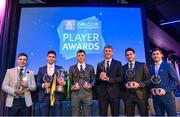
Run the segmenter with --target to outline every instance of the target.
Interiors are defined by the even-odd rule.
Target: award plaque
[[[126,76],[127,78],[129,83],[128,84],[129,87],[133,87],[134,85],[135,84],[131,82],[134,81],[135,75],[135,70],[131,69],[128,69],[126,72]]]
[[[159,75],[154,75],[151,77],[151,81],[154,85],[158,85],[161,81],[161,79]],[[157,95],[160,93],[160,90],[157,88],[154,89],[154,94]]]
[[[161,81],[161,79],[159,75],[153,75],[151,78],[151,82],[154,84],[159,84]]]

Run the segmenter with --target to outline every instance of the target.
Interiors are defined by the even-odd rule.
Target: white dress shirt
[[[111,66],[112,58],[110,59],[106,59],[105,62],[105,69],[107,69],[107,61],[109,61],[109,68]]]
[[[131,62],[128,62],[128,68],[130,68],[130,64],[132,63],[132,70],[134,68],[135,64],[135,60]]]
[[[162,62],[162,59],[161,61],[154,63],[155,74],[158,74],[159,68]]]
[[[54,74],[55,68],[55,64],[50,64],[52,65],[48,64],[47,65],[47,72],[49,76],[52,76]]]
[[[84,70],[86,66],[85,62],[83,63],[79,63],[78,61],[77,66],[80,72],[81,66],[82,64],[82,69]]]

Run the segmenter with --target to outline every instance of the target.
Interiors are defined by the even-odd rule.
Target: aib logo
[[[76,20],[64,20],[64,31],[76,31]]]

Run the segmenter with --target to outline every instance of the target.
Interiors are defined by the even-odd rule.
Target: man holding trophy
[[[42,67],[40,67],[38,72],[37,79],[38,95],[39,113],[40,116],[56,116],[61,115],[61,107],[62,93],[64,93],[63,85],[64,87],[66,83],[63,77],[61,72],[63,72],[63,68],[60,66],[55,65],[55,61],[56,55],[55,51],[51,50],[47,52],[47,62],[48,62],[46,66]]]
[[[31,92],[29,91],[33,91],[36,89],[36,85],[33,72],[27,69],[26,67],[28,56],[24,53],[20,53],[18,56],[17,62],[18,66],[7,70],[4,80],[2,84],[2,90],[4,90],[7,94],[6,105],[7,109],[8,113],[7,111],[8,116],[31,116],[32,104]]]
[[[152,52],[152,58],[154,62],[150,67],[149,69],[151,77],[151,83],[150,88],[152,95],[153,101],[153,105],[155,110],[156,116],[165,116],[165,111],[166,111],[168,116],[176,116],[176,111],[175,100],[174,91],[172,90],[176,89],[176,82],[178,78],[176,72],[174,68],[171,64],[165,63],[167,62],[162,61],[163,53],[162,55],[162,50],[158,48],[154,48]]]
[[[128,62],[128,63],[123,66],[124,78],[124,83],[126,88],[125,89],[124,93],[125,107],[126,115],[129,116],[135,116],[135,105],[137,105],[139,112],[141,116],[148,116],[148,100],[147,85],[150,84],[150,75],[147,66],[143,63],[139,62],[135,60],[135,53],[134,49],[130,48],[127,48],[125,51],[125,55]]]
[[[98,98],[100,116],[107,116],[108,112],[108,108],[109,104],[111,108],[111,112],[112,116],[119,116],[120,104],[120,99],[122,95],[121,86],[123,78],[123,70],[121,62],[116,60],[112,58],[113,56],[113,47],[110,45],[106,45],[104,48],[104,54],[105,60],[101,61],[97,66],[96,79],[97,80],[96,85],[97,92]]]
[[[74,65],[71,66],[69,70],[69,74],[71,79],[71,98],[72,112],[72,116],[91,116],[92,110],[92,87],[94,86],[95,82],[95,77],[94,70],[93,66],[85,63],[85,56],[86,54],[84,50],[78,50],[77,53],[77,59],[78,63]]]

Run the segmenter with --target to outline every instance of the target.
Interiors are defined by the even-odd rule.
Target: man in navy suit
[[[93,66],[86,63],[85,62],[85,56],[86,54],[84,50],[78,50],[77,53],[77,64],[70,66],[69,72],[70,74],[72,87],[71,88],[72,93],[71,94],[71,98],[72,112],[72,116],[91,116],[92,114],[92,87],[94,86],[95,82],[95,77],[94,70]],[[82,114],[80,114],[80,109],[81,105],[83,107]]]
[[[123,66],[124,78],[124,82],[126,89],[125,87],[124,96],[126,112],[127,116],[135,116],[135,105],[137,104],[138,109],[141,116],[148,116],[148,105],[147,107],[148,102],[148,98],[147,85],[150,84],[150,75],[147,66],[146,67],[145,63],[139,62],[135,60],[135,53],[134,49],[130,48],[127,48],[125,51],[125,55],[127,59],[128,63]]]
[[[121,91],[121,83],[123,79],[123,70],[121,62],[116,60],[112,58],[113,56],[113,49],[111,45],[106,45],[104,48],[104,52],[105,60],[104,60],[99,63],[98,62],[96,76],[97,84],[96,86],[98,98],[99,104],[99,111],[100,116],[107,116],[108,108],[108,107],[110,103],[112,117],[113,116],[119,116],[120,104],[120,100],[122,92]]]
[[[50,92],[53,84],[55,73],[59,70],[63,68],[60,66],[55,65],[55,59],[56,55],[55,51],[51,50],[52,51],[48,51],[47,56],[47,61],[48,61],[47,65],[44,66],[39,68],[38,74],[37,77],[38,96],[39,111],[39,115],[42,116],[57,116],[61,115],[61,106],[62,94],[60,93],[55,93],[55,99],[54,106],[50,106]],[[63,86],[65,85],[65,81],[62,79],[57,79],[57,83],[56,84]],[[45,77],[49,77],[49,81],[47,81],[46,82]]]
[[[157,48],[154,48],[152,52],[152,58],[154,62],[150,67],[149,69],[152,83],[151,82],[150,89],[152,94],[153,102],[154,109],[157,116],[164,116],[166,111],[168,116],[176,116],[176,110],[175,101],[174,90],[176,87],[177,75],[175,70],[172,65],[167,63],[163,61],[162,60],[163,55],[161,49]]]

